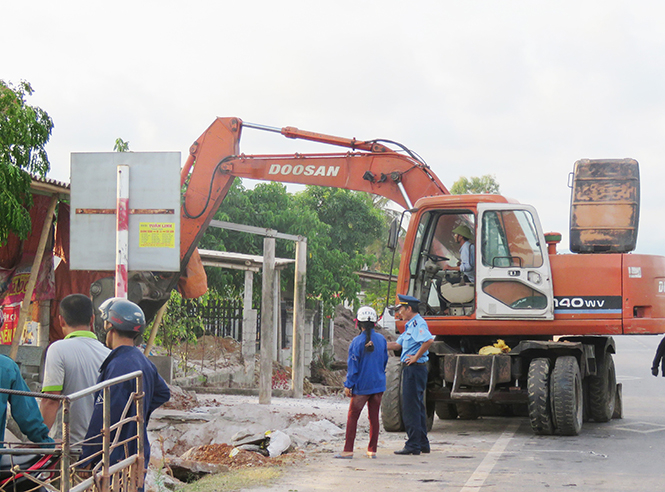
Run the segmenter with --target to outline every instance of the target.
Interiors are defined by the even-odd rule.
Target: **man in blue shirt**
[[[100,368],[99,383],[139,370],[143,372],[143,431],[145,442],[145,467],[147,468],[150,458],[150,445],[147,438],[147,427],[152,412],[170,399],[170,391],[167,385],[159,375],[155,366],[135,345],[135,339],[141,336],[145,328],[145,317],[140,307],[134,303],[122,298],[112,298],[105,301],[99,308],[106,332],[106,343],[112,350]],[[102,439],[100,433],[103,426],[103,401],[101,392],[97,392],[95,403],[86,438],[87,445],[83,448],[82,460],[101,450]],[[136,390],[135,380],[130,380],[112,386],[110,391],[111,405],[111,425],[118,422],[130,397]],[[137,452],[137,441],[133,440],[124,446],[120,446],[111,451],[110,464],[114,465],[125,458],[125,448],[130,456]],[[136,435],[136,423],[132,422],[121,426],[119,443]],[[89,461],[95,465],[102,457],[96,456]],[[133,404],[128,415],[135,415],[135,408]],[[111,436],[112,442],[115,436],[114,430]]]
[[[49,430],[44,423],[37,402],[33,396],[12,395],[5,393],[0,393],[0,447],[3,447],[7,410],[7,403],[11,404],[11,414],[21,430],[33,443],[49,443],[54,441],[48,436]],[[2,389],[31,392],[20,373],[19,367],[13,360],[6,356],[0,354],[0,385]]]
[[[462,283],[468,282],[475,283],[475,248],[472,242],[473,234],[470,228],[466,224],[461,224],[452,230],[455,241],[460,245],[460,259],[458,267],[446,267],[447,270],[459,270],[462,275],[461,279]]]
[[[402,376],[402,417],[407,435],[407,440],[403,449],[394,452],[399,455],[417,455],[430,452],[430,447],[427,435],[427,417],[424,399],[428,373],[427,365],[428,357],[428,350],[434,339],[429,330],[426,322],[420,315],[418,309],[420,302],[416,297],[405,295],[398,295],[399,305],[396,315],[406,322],[405,330],[395,342],[388,342],[387,346],[389,350],[401,350]]]

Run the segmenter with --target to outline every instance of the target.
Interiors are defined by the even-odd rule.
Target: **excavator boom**
[[[207,226],[222,202],[235,177],[311,185],[334,187],[367,192],[386,197],[406,208],[411,208],[413,203],[421,197],[449,194],[447,189],[425,164],[411,157],[394,151],[375,141],[360,141],[300,130],[290,127],[278,129],[251,124],[244,125],[239,118],[217,118],[190,148],[190,155],[182,171],[181,180],[184,185],[189,178],[183,202],[181,222],[181,252],[183,267],[187,263]],[[347,147],[355,150],[345,153],[273,155],[245,155],[240,152],[239,145],[241,133],[244,127],[278,132],[287,137],[314,141],[335,146]]]
[[[152,318],[163,305],[176,285],[183,296],[190,298],[203,295],[207,289],[205,272],[196,248],[236,177],[311,185],[335,187],[372,193],[388,198],[408,209],[421,197],[450,194],[447,189],[423,162],[407,149],[403,148],[409,155],[397,152],[376,141],[362,141],[305,131],[290,127],[280,129],[244,123],[239,118],[216,118],[210,126],[190,147],[190,154],[181,172],[181,184],[185,190],[182,201],[180,231],[180,272],[171,274],[148,272],[135,272],[130,281],[131,298],[142,307],[148,320]],[[288,138],[314,141],[324,144],[351,149],[347,152],[322,154],[262,155],[245,155],[240,152],[240,141],[243,128],[272,131]],[[94,302],[96,306],[109,295],[106,290],[114,285],[110,278],[95,288]]]

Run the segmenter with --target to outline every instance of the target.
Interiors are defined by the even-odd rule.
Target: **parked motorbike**
[[[0,457],[0,492],[45,492],[46,489],[30,477],[47,483],[56,478],[60,471],[59,466],[60,459],[59,456],[48,454],[25,455],[13,454],[2,454]]]

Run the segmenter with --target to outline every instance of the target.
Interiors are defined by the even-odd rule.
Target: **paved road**
[[[476,421],[443,421],[436,419],[431,434],[432,454],[416,456],[396,456],[392,452],[403,444],[394,434],[381,439],[378,460],[369,460],[363,457],[362,445],[366,445],[366,437],[360,436],[356,456],[353,460],[336,460],[323,452],[307,465],[292,469],[273,487],[252,489],[256,492],[371,491],[418,491],[469,492],[498,490],[525,491],[658,491],[664,488],[663,462],[665,458],[665,378],[650,375],[651,361],[660,337],[650,336],[617,337],[618,352],[616,356],[617,378],[623,383],[624,418],[603,424],[585,423],[581,435],[576,437],[533,436],[527,417],[504,418],[484,417]]]

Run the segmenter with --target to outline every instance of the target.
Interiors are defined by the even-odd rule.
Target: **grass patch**
[[[233,492],[241,489],[267,485],[281,477],[283,470],[278,467],[257,467],[232,470],[227,473],[212,475],[207,476],[195,482],[179,488],[177,492]]]

